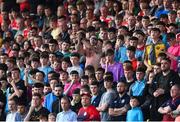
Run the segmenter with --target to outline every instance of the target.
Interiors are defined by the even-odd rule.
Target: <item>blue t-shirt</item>
[[[45,82],[47,83],[48,81],[48,74],[50,71],[54,71],[52,70],[54,69],[49,66],[45,66],[47,67],[40,67],[38,68],[39,70],[44,72],[45,76],[44,81]]]

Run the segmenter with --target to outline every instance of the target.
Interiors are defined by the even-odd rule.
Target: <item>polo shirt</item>
[[[85,107],[80,108],[79,112],[78,113],[78,119],[76,120],[81,121],[100,121],[100,116],[99,111],[92,105],[87,106],[89,107],[83,108]]]
[[[111,102],[109,108],[114,108],[112,109],[117,108],[121,108],[128,104],[129,104],[130,98],[129,94],[128,96],[127,93],[125,93],[121,98],[118,94],[118,96],[115,100]],[[110,116],[110,120],[113,121],[125,121],[126,119],[126,115],[120,115],[118,116]]]

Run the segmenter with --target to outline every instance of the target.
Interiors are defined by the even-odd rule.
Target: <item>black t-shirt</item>
[[[112,109],[116,108],[120,108],[124,107],[129,104],[130,98],[130,96],[126,94],[124,94],[121,98],[118,94],[118,96],[115,100],[111,102],[109,108],[114,108]],[[119,116],[110,116],[110,120],[113,121],[125,121],[126,119],[126,115],[121,115]]]
[[[22,102],[26,104],[27,102],[27,89],[24,84],[24,82],[25,81],[21,80],[16,83],[15,84],[17,88],[18,89],[23,91],[22,95],[20,97],[16,96],[14,97],[17,98],[17,100]],[[12,86],[10,86],[9,91],[10,94],[13,94],[14,92],[14,90]]]
[[[76,102],[74,106],[71,106],[72,111],[76,112],[77,114],[79,110],[82,106],[81,102],[80,100],[77,104]]]
[[[49,116],[47,115],[51,112],[47,111],[49,110],[44,107],[43,107],[38,111],[33,110],[35,111],[33,111],[30,117],[30,121],[39,121],[40,114],[41,115]]]

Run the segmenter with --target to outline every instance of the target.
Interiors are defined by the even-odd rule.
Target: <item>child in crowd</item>
[[[141,108],[139,106],[139,102],[138,97],[131,97],[130,102],[131,109],[127,112],[127,116],[126,121],[130,122],[135,121],[139,121],[137,122],[143,121],[143,114]]]

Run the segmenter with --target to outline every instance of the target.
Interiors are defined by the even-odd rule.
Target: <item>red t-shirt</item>
[[[100,121],[100,115],[98,110],[92,105],[91,105],[86,108],[82,108],[84,107],[80,108],[80,109],[78,113],[78,121]]]
[[[30,5],[28,1],[24,1],[26,2],[20,3],[20,10],[23,11],[25,9],[30,10]]]

